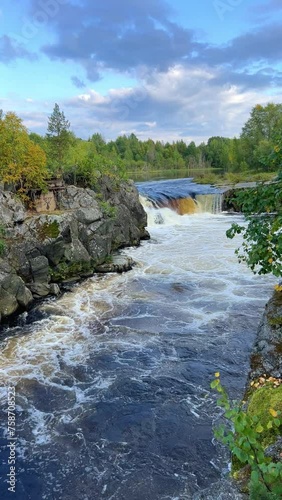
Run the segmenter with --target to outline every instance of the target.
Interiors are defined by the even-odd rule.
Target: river
[[[222,381],[234,399],[241,397],[248,371],[249,356],[263,308],[272,291],[273,279],[255,276],[243,265],[238,264],[234,250],[239,241],[227,240],[225,233],[231,223],[241,221],[241,216],[219,213],[218,204],[207,203],[216,213],[207,213],[202,198],[198,203],[200,209],[191,214],[180,215],[162,201],[160,209],[159,184],[145,183],[139,185],[148,214],[151,240],[142,243],[140,247],[124,250],[138,263],[131,272],[119,275],[97,275],[78,285],[57,300],[50,300],[40,305],[32,321],[24,315],[16,327],[7,329],[2,333],[0,349],[1,403],[3,411],[1,415],[1,499],[32,500],[178,500],[191,499],[195,493],[227,474],[227,463],[222,448],[213,441],[212,426],[221,412],[216,406],[216,396],[208,389],[214,373],[220,370]],[[16,389],[16,493],[10,493],[4,479],[9,471],[7,440],[7,389],[10,385]],[[166,184],[170,191],[179,189],[174,182]]]

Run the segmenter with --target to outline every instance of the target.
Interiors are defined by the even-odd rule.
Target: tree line
[[[51,177],[62,177],[67,182],[85,186],[93,186],[98,177],[104,172],[110,175],[123,177],[133,172],[142,172],[148,170],[204,170],[213,169],[219,173],[269,172],[280,170],[282,162],[282,104],[269,103],[265,106],[257,105],[253,108],[248,119],[241,132],[239,138],[211,137],[208,141],[197,146],[193,141],[187,144],[182,140],[170,143],[150,139],[143,141],[137,138],[135,134],[118,136],[116,140],[106,141],[99,132],[85,140],[78,138],[70,129],[70,123],[56,103],[49,118],[46,136],[42,136],[36,133],[29,133],[19,117],[14,112],[0,113],[0,178],[2,182],[14,185],[24,197],[31,189],[44,189],[47,179]]]

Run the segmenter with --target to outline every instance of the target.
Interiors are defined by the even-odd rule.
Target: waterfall
[[[222,212],[222,193],[215,193],[217,194],[197,195],[195,199],[190,197],[177,199],[172,199],[160,202],[153,202],[144,196],[140,196],[140,201],[147,213],[148,219],[148,226],[152,227],[153,226],[163,224],[168,225],[181,224],[181,216],[187,215],[208,213],[211,214],[218,214]]]
[[[196,197],[196,201],[198,205],[199,209],[199,212],[204,213],[208,213],[217,214],[222,212],[222,209],[223,197],[222,193],[216,193],[212,194],[198,195]]]
[[[207,185],[199,185],[195,183],[190,179],[178,179],[173,181],[146,182],[137,184],[140,194],[140,200],[148,214],[149,225],[164,224],[170,224],[175,223],[178,216],[206,213],[213,214],[218,214],[222,212],[222,208],[223,196],[221,191],[217,188]]]

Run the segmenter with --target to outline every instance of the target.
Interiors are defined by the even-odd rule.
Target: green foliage
[[[273,442],[280,432],[279,427],[272,425],[269,421],[269,408],[274,408],[282,414],[282,385],[276,388],[270,384],[259,388],[252,393],[249,400],[248,409],[248,414],[253,417],[256,415],[259,417],[259,420],[263,427],[264,431],[261,436],[263,445],[267,446]]]
[[[243,240],[241,247],[236,250],[239,260],[244,262],[256,273],[263,274],[271,273],[279,278],[282,274],[282,197],[281,199],[282,179],[270,184],[260,184],[256,188],[243,190],[238,191],[234,200],[241,209],[246,218],[247,225],[232,224],[231,228],[226,233],[228,238],[234,238],[235,235],[242,234]]]
[[[258,168],[264,170],[274,170],[280,167],[275,160],[276,159],[271,157],[277,144],[277,133],[281,135],[282,123],[282,104],[269,103],[265,106],[257,105],[252,109],[249,119],[243,127],[241,136],[242,146],[245,156],[251,168]]]
[[[264,175],[282,168],[282,104],[268,104],[264,107],[257,105],[252,111],[249,119],[243,128],[240,138],[211,137],[206,144],[196,145],[193,141],[188,144],[182,140],[170,143],[148,139],[144,141],[137,138],[135,134],[122,135],[113,140],[107,142],[100,133],[95,133],[87,140],[78,139],[70,130],[70,123],[56,102],[48,121],[48,129],[45,138],[34,132],[28,135],[20,119],[12,114],[0,114],[0,174],[7,183],[16,184],[24,196],[29,189],[45,189],[45,181],[49,174],[62,177],[66,182],[93,188],[99,185],[99,178],[104,174],[117,180],[126,179],[129,174],[140,177],[146,172],[170,170],[173,177],[183,170],[183,176],[193,176],[196,169],[197,173],[196,182],[217,183],[222,180],[229,182],[235,182],[247,179],[250,174],[254,178],[258,173]],[[10,131],[5,135],[2,130],[8,115],[11,122]],[[48,169],[46,167],[46,155]]]
[[[110,218],[115,218],[116,214],[116,207],[111,205],[110,204],[109,202],[105,201],[99,201],[99,205],[104,215]]]
[[[38,229],[38,238],[43,241],[47,238],[52,238],[54,239],[58,237],[60,233],[58,221],[54,221],[50,223],[47,222],[41,225]]]
[[[23,199],[28,199],[30,190],[37,189],[45,190],[46,186],[46,180],[48,173],[46,166],[46,156],[41,147],[30,140],[27,130],[24,126],[21,119],[14,113],[9,112],[3,115],[0,121],[0,178],[2,182],[13,186]]]
[[[258,413],[252,413],[243,410],[240,405],[229,400],[226,390],[221,384],[220,378],[220,374],[216,372],[215,377],[211,384],[211,389],[216,389],[220,396],[217,402],[224,411],[223,415],[228,424],[222,424],[215,429],[214,433],[216,438],[228,447],[232,454],[243,468],[247,464],[251,469],[249,487],[250,496],[251,500],[268,499],[278,500],[282,494],[282,462],[273,462],[270,457],[266,456],[262,437],[264,432],[272,428],[280,429],[282,425],[281,413],[274,408],[268,407],[268,412],[263,425],[260,417]]]
[[[48,165],[52,172],[57,175],[62,175],[65,165],[67,153],[73,138],[72,134],[69,132],[70,122],[66,119],[63,111],[60,111],[59,105],[56,103],[48,122],[48,127],[46,136],[47,142],[47,152]]]
[[[70,278],[79,276],[79,277],[92,272],[94,268],[93,262],[89,261],[74,261],[70,263],[68,262],[62,262],[57,265],[55,269],[50,269],[50,273],[52,281],[57,282],[61,282]]]
[[[254,172],[263,172],[276,169],[279,162],[274,148],[281,144],[277,137],[281,105],[269,104],[264,108],[258,105],[252,112],[250,118],[244,127],[240,138],[211,137],[207,143],[196,146],[194,142],[187,144],[182,140],[171,143],[166,143],[150,139],[143,141],[139,140],[134,134],[120,136],[114,141],[106,142],[100,133],[95,133],[87,142],[76,139],[70,147],[70,157],[74,152],[72,161],[69,156],[66,163],[66,171],[80,182],[85,173],[90,178],[93,165],[96,170],[100,171],[103,161],[107,163],[107,174],[114,165],[120,176],[126,172],[141,173],[148,170],[152,171],[161,170],[176,170],[187,169],[187,175],[191,169],[198,169],[204,173],[215,167],[220,174],[227,173],[244,174],[250,170]],[[77,145],[77,141],[80,141],[80,153],[75,152]],[[257,121],[257,114],[259,118],[259,125]]]

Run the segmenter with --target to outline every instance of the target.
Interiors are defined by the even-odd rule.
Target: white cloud
[[[87,99],[81,100],[81,96],[76,96],[65,103],[67,114],[72,116],[71,121],[75,129],[77,108],[81,108],[79,116],[84,115],[83,123],[84,127],[79,130],[85,135],[91,135],[97,126],[106,138],[115,138],[118,134],[134,132],[139,138],[150,138],[161,140],[172,140],[183,139],[188,141],[193,140],[198,143],[206,140],[211,136],[217,135],[230,136],[238,135],[253,106],[259,102],[263,104],[271,100],[278,102],[282,98],[278,95],[270,98],[260,91],[248,90],[239,85],[228,85],[220,83],[220,70],[203,67],[188,67],[177,65],[166,72],[155,72],[143,79],[139,86],[127,88],[112,89],[104,96],[93,90],[86,93]]]
[[[264,104],[270,101],[281,102],[281,94],[270,96],[259,90],[249,90],[239,85],[221,84],[220,70],[203,67],[189,67],[177,65],[166,72],[154,72],[135,87],[112,88],[105,96],[92,88],[63,102],[58,101],[66,116],[70,120],[73,131],[80,137],[87,138],[98,131],[107,139],[115,139],[118,135],[134,133],[141,139],[151,138],[155,140],[171,141],[182,139],[188,142],[193,140],[197,143],[205,141],[212,136],[232,137],[239,134],[253,106],[259,103]],[[26,99],[25,102],[14,101],[13,109],[17,108],[22,110],[20,114],[25,120],[25,124],[31,129],[42,133],[46,132],[48,117],[52,111],[51,103],[48,109],[46,101],[41,103]],[[2,101],[5,110],[9,103]]]

